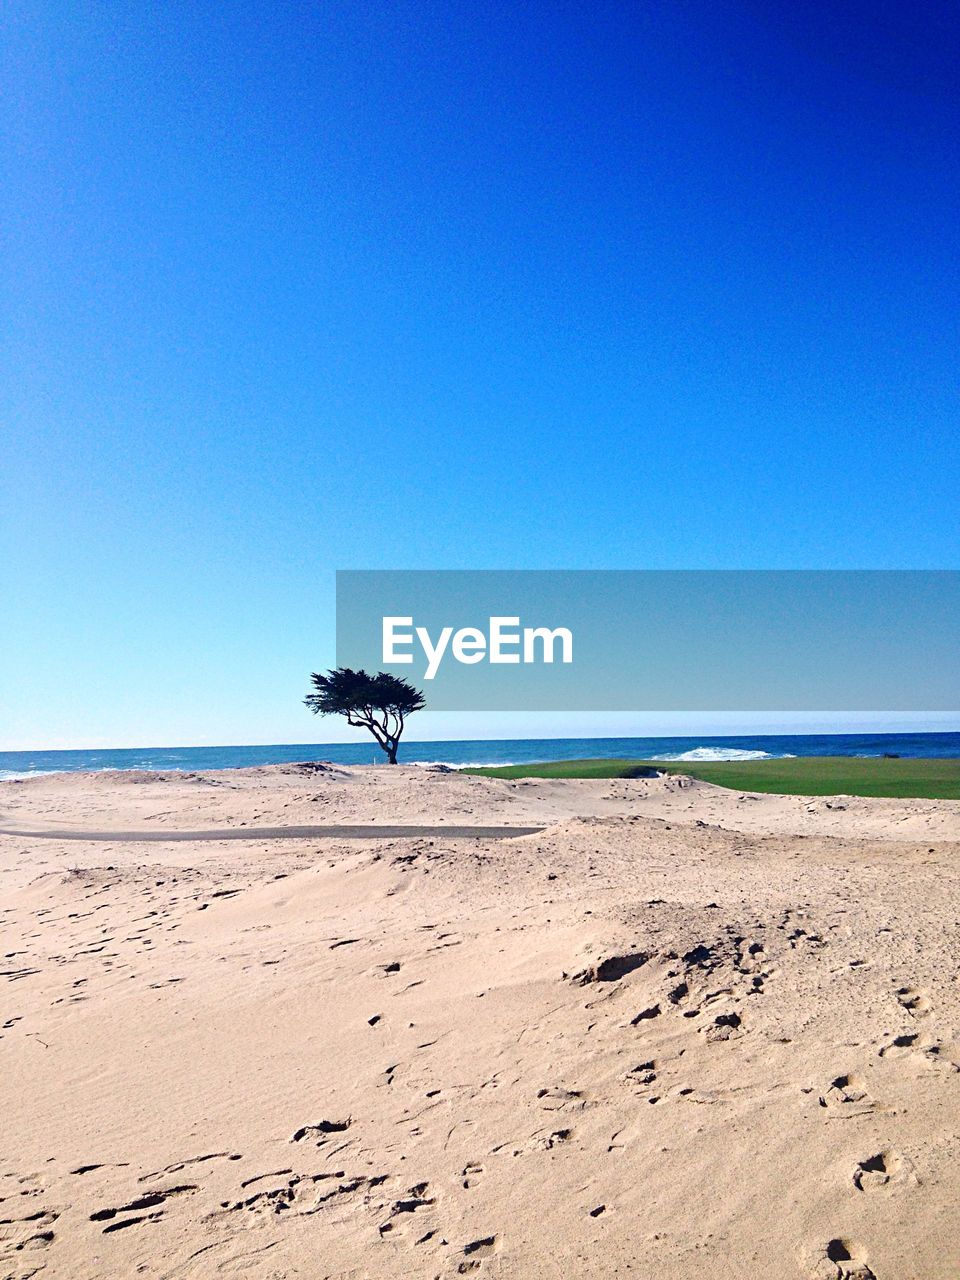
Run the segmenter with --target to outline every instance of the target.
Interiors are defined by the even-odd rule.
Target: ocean
[[[441,763],[456,767],[507,764],[583,758],[634,758],[679,761],[774,758],[828,755],[879,757],[886,753],[909,757],[960,757],[960,732],[882,734],[650,737],[402,742],[400,752],[401,764]],[[295,744],[0,752],[0,780],[57,772],[113,770],[160,770],[205,771],[304,761],[327,761],[346,764],[385,764],[385,757],[372,741],[343,744]]]

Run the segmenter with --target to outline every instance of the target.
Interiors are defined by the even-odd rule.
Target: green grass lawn
[[[898,758],[805,757],[756,761],[668,762],[619,759],[562,761],[464,770],[474,775],[507,778],[634,778],[650,770],[673,774],[683,774],[735,790],[787,794],[816,795],[848,795],[960,799],[960,759]]]

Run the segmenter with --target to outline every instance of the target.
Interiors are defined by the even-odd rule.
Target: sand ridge
[[[681,779],[517,784],[402,768],[305,770],[282,766],[202,776],[65,775],[0,785],[2,823],[159,825],[315,820],[545,825],[544,831],[509,841],[440,838],[95,845],[0,836],[3,950],[0,1058],[6,1105],[0,1149],[0,1273],[14,1277],[460,1277],[770,1277],[934,1280],[960,1273],[955,1210],[960,1190],[959,805],[949,802],[749,797]]]
[[[118,814],[134,826],[276,825],[390,823],[462,825],[546,825],[569,817],[646,815],[686,822],[708,821],[734,830],[801,835],[876,835],[883,839],[955,838],[960,827],[960,801],[766,795],[733,791],[684,776],[593,780],[484,778],[442,768],[348,766],[306,762],[200,773],[129,771],[48,774],[0,784],[0,826],[92,827],[115,823]]]

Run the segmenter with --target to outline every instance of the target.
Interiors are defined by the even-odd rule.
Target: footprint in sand
[[[705,1031],[705,1036],[708,1043],[715,1044],[724,1042],[730,1039],[742,1029],[742,1020],[737,1012],[729,1012],[715,1016],[712,1026],[708,1026]]]
[[[828,1241],[818,1253],[811,1280],[879,1280],[868,1264],[866,1251],[859,1245],[845,1238],[838,1237]]]
[[[559,1088],[544,1088],[538,1091],[537,1098],[542,1108],[551,1111],[563,1110],[568,1111],[582,1111],[589,1105],[580,1090],[571,1090]]]
[[[247,1179],[241,1186],[247,1193],[238,1200],[221,1202],[221,1210],[230,1214],[245,1212],[274,1215],[285,1220],[316,1214],[332,1203],[342,1206],[356,1201],[359,1196],[367,1202],[373,1190],[382,1186],[387,1180],[387,1175],[349,1177],[344,1170],[311,1174],[292,1174],[288,1169]]]
[[[624,1074],[622,1078],[625,1082],[634,1085],[646,1085],[654,1083],[657,1079],[657,1067],[656,1060],[653,1059],[637,1064]]]
[[[470,1242],[463,1247],[463,1259],[457,1268],[458,1274],[468,1274],[479,1271],[483,1268],[485,1260],[490,1259],[498,1250],[499,1246],[496,1235],[490,1235]]]
[[[550,1130],[539,1129],[527,1139],[518,1143],[514,1142],[503,1143],[493,1148],[492,1154],[509,1153],[515,1157],[532,1153],[548,1151],[564,1144],[573,1138],[573,1128],[558,1128]]]
[[[60,1216],[58,1211],[35,1209],[20,1216],[5,1216],[0,1222],[0,1261],[7,1263],[15,1254],[24,1255],[31,1260],[23,1272],[18,1270],[9,1273],[12,1277],[32,1276],[43,1268],[43,1263],[37,1262],[35,1266],[32,1261],[35,1254],[46,1249],[55,1241],[55,1233],[52,1228]]]
[[[577,985],[586,985],[592,983],[616,982],[642,967],[651,959],[649,953],[641,951],[610,955],[598,960],[587,967],[573,974],[570,980]]]
[[[836,1076],[825,1092],[819,1096],[819,1105],[826,1109],[837,1108],[844,1116],[861,1114],[877,1109],[877,1104],[868,1092],[863,1078],[856,1074],[852,1073]]]
[[[902,1008],[915,1017],[924,1017],[932,1011],[932,1002],[925,993],[909,986],[905,986],[898,989],[897,994],[898,1001]]]
[[[159,1170],[141,1175],[138,1179],[142,1184],[167,1175],[180,1172],[188,1167],[219,1160],[238,1161],[242,1158],[241,1154],[233,1152],[212,1152],[186,1158],[180,1161],[175,1162]],[[82,1172],[102,1166],[97,1165],[79,1169],[74,1172]]]
[[[910,1160],[893,1149],[885,1149],[857,1163],[853,1176],[853,1182],[857,1189],[864,1192],[884,1191],[895,1191],[910,1183],[916,1183],[917,1179]]]
[[[291,1138],[291,1142],[296,1143],[307,1141],[322,1147],[329,1139],[329,1135],[345,1132],[350,1126],[352,1122],[351,1117],[341,1120],[330,1120],[324,1119],[312,1124],[305,1125],[295,1131]]]
[[[930,1036],[917,1033],[907,1033],[896,1037],[879,1049],[879,1057],[884,1058],[889,1056],[925,1059],[932,1064],[938,1063],[954,1071],[960,1071],[960,1066],[954,1060],[958,1047],[954,1044],[946,1045]]]
[[[115,1232],[145,1222],[154,1222],[163,1217],[163,1207],[169,1199],[179,1196],[194,1194],[199,1188],[196,1184],[182,1184],[145,1194],[119,1207],[108,1207],[95,1211],[89,1215],[91,1222],[108,1222],[102,1229],[104,1234]]]
[[[430,1194],[429,1182],[424,1181],[409,1188],[405,1195],[391,1204],[388,1218],[378,1227],[381,1237],[389,1236],[406,1235],[413,1229],[417,1234],[416,1244],[425,1243],[436,1234],[435,1230],[427,1228],[423,1220],[423,1210],[428,1209],[436,1204],[437,1200],[436,1196]]]
[[[880,1057],[900,1054],[912,1050],[920,1051],[924,1046],[918,1033],[899,1035],[887,1044],[880,1048],[879,1053]]]

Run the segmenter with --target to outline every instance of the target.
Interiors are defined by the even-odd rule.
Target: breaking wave
[[[681,753],[662,754],[656,757],[665,761],[678,762],[741,761],[787,758],[796,758],[791,753],[777,755],[760,750],[753,750],[722,747],[705,747],[701,746]]]
[[[0,769],[0,781],[21,781],[36,777],[45,776],[58,771],[52,770],[37,770],[18,771]]]

